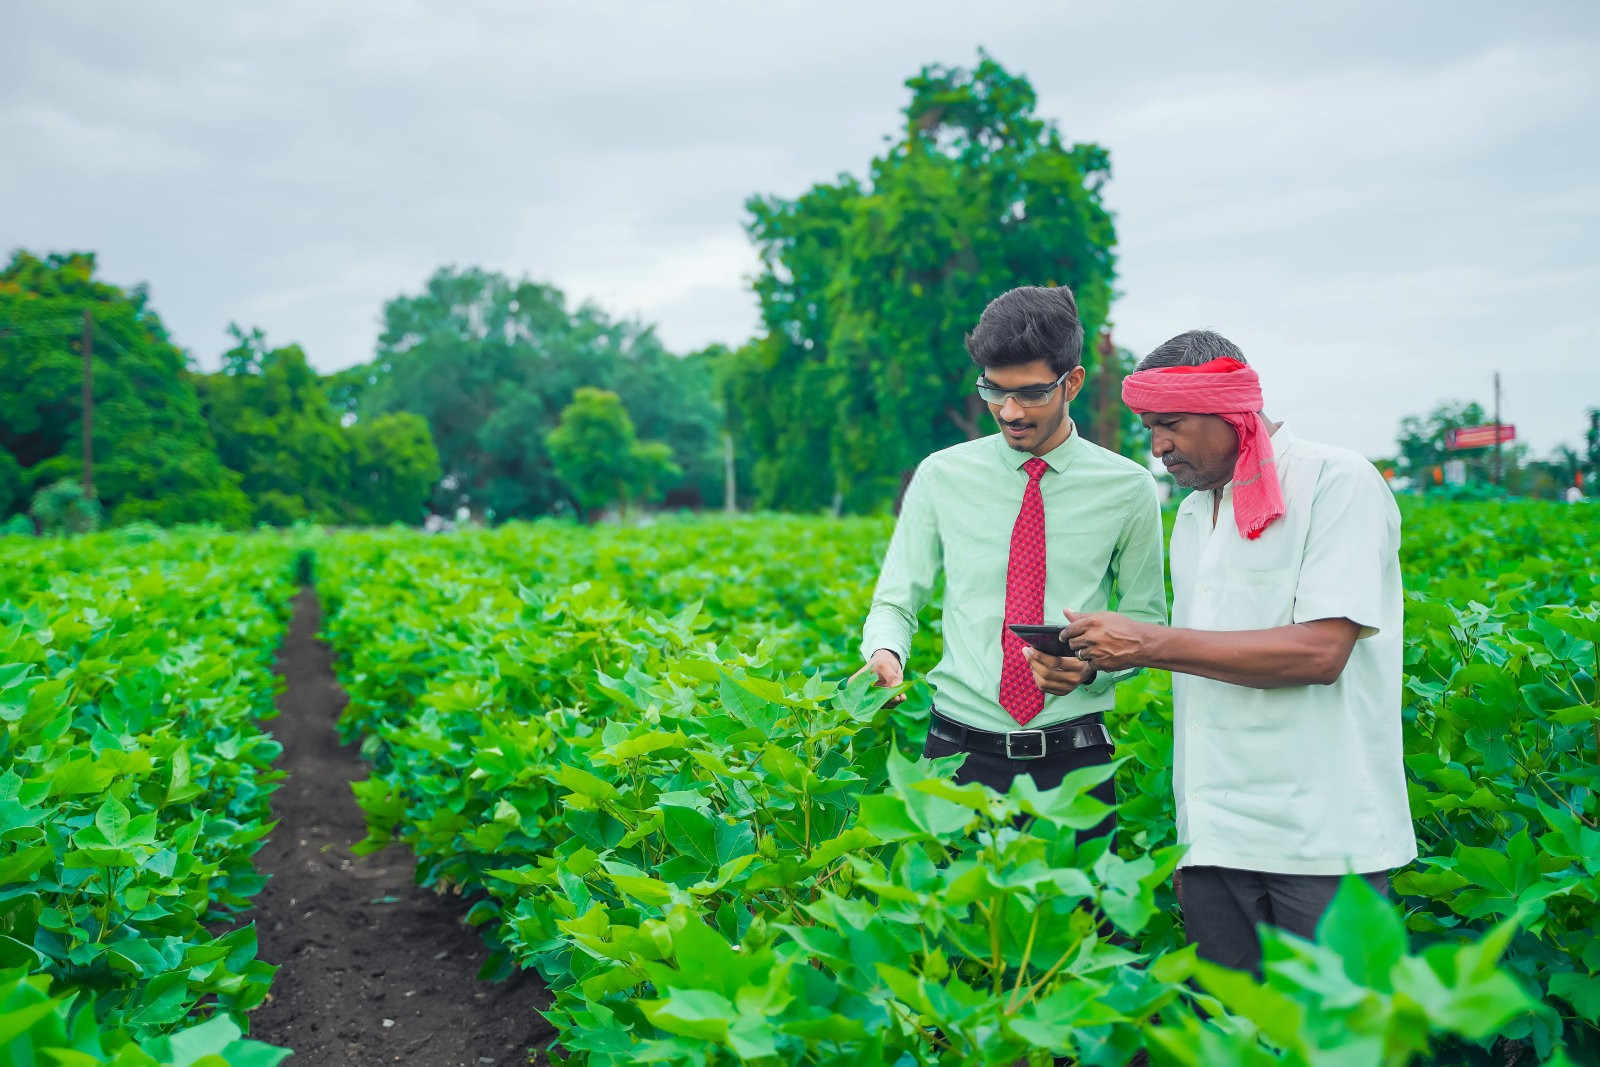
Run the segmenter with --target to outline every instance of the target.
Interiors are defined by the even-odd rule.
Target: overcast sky
[[[1504,415],[1539,454],[1582,439],[1584,407],[1600,405],[1600,3],[1411,3],[1111,4],[825,3],[49,4],[39,1],[0,9],[0,250],[96,250],[108,281],[145,282],[178,343],[215,368],[229,320],[262,327],[273,342],[299,341],[324,371],[370,359],[385,299],[415,289],[440,264],[475,264],[537,279],[652,323],[675,350],[746,339],[756,326],[742,204],[754,192],[792,195],[844,171],[860,174],[897,124],[906,77],[928,62],[971,64],[979,46],[1031,81],[1068,140],[1095,140],[1111,150],[1121,296],[1113,311],[1117,341],[1141,353],[1185,328],[1212,327],[1235,339],[1263,375],[1270,414],[1291,419],[1300,434],[1390,455],[1398,419],[1449,397],[1489,402],[1492,370],[1504,372]]]

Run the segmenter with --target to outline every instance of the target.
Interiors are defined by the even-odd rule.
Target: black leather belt
[[[953,743],[969,750],[1001,755],[1014,760],[1036,759],[1069,750],[1112,744],[1111,736],[1098,713],[1042,729],[1005,732],[991,732],[968,727],[944,716],[934,710],[931,715],[929,735]]]

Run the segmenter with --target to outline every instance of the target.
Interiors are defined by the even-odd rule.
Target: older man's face
[[[1208,414],[1155,412],[1141,415],[1141,422],[1151,432],[1151,449],[1179,485],[1197,489],[1218,489],[1232,478],[1238,455],[1238,438],[1233,428],[1223,418]]]

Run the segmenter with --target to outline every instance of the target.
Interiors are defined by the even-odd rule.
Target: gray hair
[[[1235,344],[1215,332],[1204,330],[1194,330],[1177,335],[1155,348],[1138,363],[1136,372],[1176,366],[1197,366],[1219,358],[1230,358],[1245,364],[1245,357]]]

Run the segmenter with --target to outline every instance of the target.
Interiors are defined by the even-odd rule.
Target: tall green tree
[[[242,476],[242,487],[252,502],[254,521],[280,524],[306,519],[328,522],[358,522],[363,518],[351,491],[351,444],[321,386],[320,378],[298,345],[268,348],[259,329],[247,333],[232,325],[236,345],[222,356],[223,372],[195,378],[223,462]]]
[[[421,416],[406,411],[379,415],[355,422],[347,430],[351,446],[352,492],[362,511],[362,521],[372,523],[403,523],[415,525],[425,516],[425,504],[440,475],[439,458],[426,422]]]
[[[763,263],[754,283],[766,335],[729,357],[724,391],[738,445],[754,453],[757,502],[774,507],[813,508],[827,500],[854,511],[887,507],[913,466],[930,451],[992,431],[986,410],[971,388],[976,375],[962,342],[991,298],[1021,284],[1069,285],[1076,293],[1087,339],[1085,363],[1093,377],[1098,359],[1095,341],[1107,320],[1114,276],[1114,227],[1100,195],[1110,167],[1107,152],[1094,144],[1067,144],[1055,124],[1035,116],[1036,95],[1029,82],[982,53],[972,69],[930,65],[906,82],[911,94],[898,140],[870,163],[866,181],[847,176],[815,186],[794,200],[758,196],[748,201],[748,229]],[[1087,400],[1074,405],[1074,415],[1087,423]]]
[[[680,473],[665,442],[639,442],[634,426],[618,394],[586,387],[578,389],[572,403],[562,412],[559,425],[547,435],[547,445],[557,473],[588,517],[616,502],[625,514],[631,503],[657,496],[663,486]]]
[[[97,279],[94,253],[35,255],[19,250],[0,274],[0,447],[21,471],[5,508],[15,510],[36,491],[59,481],[82,479],[83,320],[86,311],[93,321],[93,484],[96,497],[113,522],[146,519],[161,522],[206,521],[234,524],[247,520],[249,507],[237,481],[219,459],[186,369],[185,355],[173,344],[141,285],[126,290]]]
[[[714,359],[676,357],[641,323],[614,319],[590,303],[571,308],[558,288],[475,268],[442,268],[429,279],[421,293],[399,296],[386,304],[376,360],[367,367],[347,372],[338,385],[364,415],[409,411],[426,418],[439,452],[442,476],[432,501],[442,511],[464,504],[502,518],[546,514],[572,505],[544,441],[580,387],[615,392],[641,434],[670,446],[674,464],[704,483],[719,469],[721,416],[713,394]]]
[[[239,474],[256,522],[283,524],[299,520],[355,524],[422,521],[425,503],[439,473],[438,456],[424,419],[410,414],[387,414],[364,419],[339,414],[329,399],[323,381],[298,345],[269,347],[261,330],[244,331],[235,325],[229,327],[236,344],[222,356],[220,373],[196,376],[196,383],[223,462]]]

